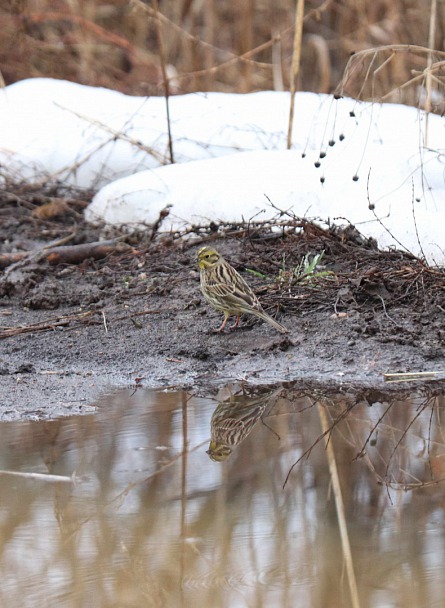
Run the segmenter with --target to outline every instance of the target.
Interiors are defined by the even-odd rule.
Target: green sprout
[[[266,279],[267,277],[266,275],[258,271],[252,269],[246,268],[246,272],[247,272],[253,275],[262,279]]]
[[[324,256],[325,251],[323,251],[314,255],[307,253],[296,267],[290,269],[286,269],[285,256],[283,256],[283,267],[280,269],[278,277],[279,282],[291,284],[296,282],[309,283],[314,284],[324,279],[332,279],[336,275],[331,271],[323,270],[319,268],[321,262]]]

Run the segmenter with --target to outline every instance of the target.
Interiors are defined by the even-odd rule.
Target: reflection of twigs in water
[[[352,423],[371,424],[371,428],[364,443],[354,431],[354,424],[352,429],[347,419],[345,423],[349,436],[339,429],[342,439],[355,449],[360,445],[359,449],[352,461],[362,459],[375,477],[378,484],[386,488],[389,500],[393,503],[388,489],[405,491],[418,489],[444,482],[444,477],[427,481],[418,478],[412,473],[399,465],[398,469],[399,473],[404,475],[405,479],[411,478],[411,480],[399,481],[393,478],[389,479],[389,468],[396,452],[403,447],[408,450],[408,446],[402,446],[403,439],[408,435],[413,440],[419,440],[427,444],[429,466],[431,478],[435,477],[431,461],[430,450],[431,446],[443,446],[443,441],[441,443],[431,437],[432,418],[435,410],[434,404],[430,398],[418,406],[418,412],[404,429],[398,429],[389,421],[386,425],[383,421],[390,409],[395,406],[394,400],[388,405],[375,423],[371,423],[367,418],[354,417]],[[384,465],[384,471],[379,473],[375,464],[376,458],[369,455],[366,449],[375,433],[377,428],[388,438],[380,443],[388,450],[389,456],[379,451],[379,457]],[[428,407],[432,407],[428,425],[428,434],[427,439],[413,430],[413,426]],[[389,436],[393,437],[393,444],[389,445]],[[396,433],[403,433],[397,441]],[[439,423],[438,429],[442,430]],[[376,445],[372,447],[377,450]]]
[[[201,448],[207,442],[203,442],[188,450],[187,432],[187,428],[186,411],[187,402],[191,399],[193,395],[186,395],[184,392],[182,405],[183,411],[183,437],[184,441],[183,446],[183,450],[164,465],[150,475],[139,481],[128,484],[125,489],[111,500],[109,504],[110,504],[122,498],[126,498],[130,491],[136,487],[147,482],[163,472],[175,464],[180,459],[186,459],[189,453],[193,452]],[[185,476],[187,463],[186,460],[182,470],[183,482],[183,493],[182,497],[184,502],[185,490]]]
[[[445,477],[443,477],[438,479],[425,482],[420,480],[416,483],[397,482],[385,481],[378,482],[380,483],[388,488],[395,490],[401,490],[405,491],[418,489],[422,488],[422,489],[433,485],[437,485],[445,481]]]
[[[419,412],[411,421],[404,431],[402,436],[392,450],[386,466],[386,471],[383,476],[379,474],[368,455],[364,451],[363,456],[369,468],[375,476],[378,484],[386,488],[389,500],[393,502],[388,489],[398,491],[402,490],[405,491],[419,489],[438,484],[445,481],[443,477],[437,479],[433,479],[429,481],[423,481],[414,477],[411,473],[401,468],[398,470],[402,473],[404,473],[406,477],[411,476],[416,481],[396,481],[388,479],[388,471],[390,462],[394,455],[396,450],[400,449],[400,445],[404,437],[418,418],[430,404],[430,400],[421,407]],[[428,435],[428,454],[430,444],[435,442],[431,440],[430,436],[431,416],[430,417]],[[410,436],[424,440],[421,436],[415,434]],[[394,427],[390,427],[390,430],[395,431]],[[430,463],[430,472],[433,476],[431,469],[431,460]],[[381,423],[382,416],[379,421]],[[351,445],[355,445],[354,441]]]
[[[360,450],[353,459],[352,461],[354,461],[362,457],[365,453],[366,448],[371,439],[372,436],[377,427],[378,427],[386,415],[393,405],[393,403],[390,403],[386,410],[384,412],[379,418],[375,424],[370,431],[365,441],[365,442]]]
[[[337,515],[342,546],[351,598],[352,608],[359,608],[360,604],[357,587],[346,521],[344,506],[334,450],[332,443],[328,434],[332,429],[329,424],[325,408],[319,401],[318,409],[320,420],[325,440],[327,456],[336,506]]]
[[[431,455],[430,451],[431,441],[431,431],[434,412],[434,403],[431,408],[429,423],[428,428],[428,461],[430,473],[431,477],[434,477],[432,467]],[[439,419],[439,429],[440,427],[440,417]]]
[[[281,439],[278,433],[264,421],[263,417],[261,417],[260,420],[263,425],[276,436],[278,440],[282,440]]]
[[[407,427],[403,431],[401,436],[395,445],[391,453],[387,463],[386,469],[385,476],[388,476],[388,474],[390,463],[397,449],[400,445],[406,436],[408,432],[417,419],[418,419],[429,405],[428,401],[426,404],[421,407],[417,413],[411,420]]]
[[[284,489],[294,468],[305,458],[309,457],[314,447],[316,447],[321,440],[331,433],[334,428],[344,419],[347,417],[352,409],[356,405],[354,402],[350,407],[346,408],[338,417],[334,419],[331,425],[327,430],[323,431],[309,447],[302,454],[292,465],[289,470],[286,476],[285,480],[283,484],[283,489]],[[320,399],[315,400],[313,405],[320,402]],[[329,436],[327,440],[329,441]]]
[[[250,433],[259,420],[279,439],[279,435],[268,425],[264,422],[263,417],[268,415],[275,404],[275,398],[282,392],[282,388],[251,398],[244,395],[231,398],[227,401],[220,402],[213,413],[211,421],[211,439],[207,453],[212,460],[220,462],[226,460],[232,452],[233,448],[243,441]]]
[[[186,392],[182,391],[181,399],[182,411],[182,434],[183,442],[182,451],[183,457],[181,463],[181,508],[180,531],[182,544],[181,549],[180,572],[180,581],[184,580],[186,552],[185,546],[186,536],[186,520],[187,498],[187,477],[188,455],[188,430],[187,407],[190,396],[187,396]],[[184,593],[183,585],[180,585],[180,590],[181,606],[183,606],[184,602],[183,592]]]
[[[132,482],[126,486],[123,490],[112,499],[107,503],[110,504],[122,498],[126,498],[130,491],[142,484],[144,484],[158,475],[161,474],[175,464],[176,464],[179,459],[183,458],[184,455],[182,451],[174,457],[169,461],[151,474],[144,478],[135,482]],[[208,442],[204,441],[195,446],[187,451],[188,454],[192,452],[196,451],[204,446]]]

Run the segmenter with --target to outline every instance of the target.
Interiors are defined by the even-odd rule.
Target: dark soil
[[[81,214],[89,193],[63,191],[59,188],[16,186],[0,192],[0,296],[0,419],[59,416],[90,411],[97,395],[121,386],[191,387],[198,392],[208,392],[232,380],[246,379],[254,384],[272,384],[282,381],[305,381],[333,387],[383,387],[383,373],[445,369],[444,353],[445,273],[402,251],[381,252],[354,228],[322,227],[291,217],[278,217],[274,223],[200,227],[186,235],[168,235],[152,229],[114,241],[106,256],[81,254],[74,264],[66,261],[71,247],[126,234],[85,225]],[[201,296],[195,258],[197,248],[211,241],[254,287],[265,308],[291,330],[288,335],[279,334],[270,326],[253,318],[244,318],[238,330],[219,335],[211,331],[221,323],[221,316],[206,305]],[[297,277],[295,271],[304,255],[325,254],[313,273]],[[28,256],[9,265],[6,256],[30,251]],[[63,242],[63,256],[44,248]]]

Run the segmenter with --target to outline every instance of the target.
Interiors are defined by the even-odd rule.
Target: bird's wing
[[[224,300],[228,307],[233,307],[234,309],[247,310],[251,309],[256,310],[262,310],[258,299],[248,285],[240,277],[237,277],[237,282],[231,282],[229,283],[218,280],[212,281],[210,284],[215,295]],[[238,280],[241,279],[242,283]],[[238,286],[237,283],[241,283]]]

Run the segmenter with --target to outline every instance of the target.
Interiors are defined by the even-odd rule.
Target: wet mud
[[[4,191],[0,198],[0,419],[47,418],[94,411],[91,405],[98,396],[118,388],[187,388],[198,394],[208,394],[231,381],[244,381],[252,386],[298,381],[337,388],[384,387],[384,373],[440,370],[445,368],[443,319],[445,310],[444,273],[401,251],[382,252],[353,227],[339,228],[314,224],[294,217],[277,217],[276,224],[211,225],[181,234],[163,234],[159,226],[131,234],[86,225],[81,217],[88,193],[65,193],[60,214],[45,216],[41,209],[60,192],[24,188],[20,193]],[[195,259],[197,248],[208,243],[220,250],[255,290],[265,309],[289,328],[289,335],[282,335],[263,322],[246,316],[236,331],[217,334],[212,331],[221,324],[221,315],[209,308],[201,296]],[[113,245],[103,255],[92,251],[71,264],[64,255],[69,248],[104,241]],[[311,272],[310,261],[322,253],[322,258]],[[65,253],[58,250],[48,255],[49,248],[65,247]],[[11,262],[14,254],[24,254]]]

